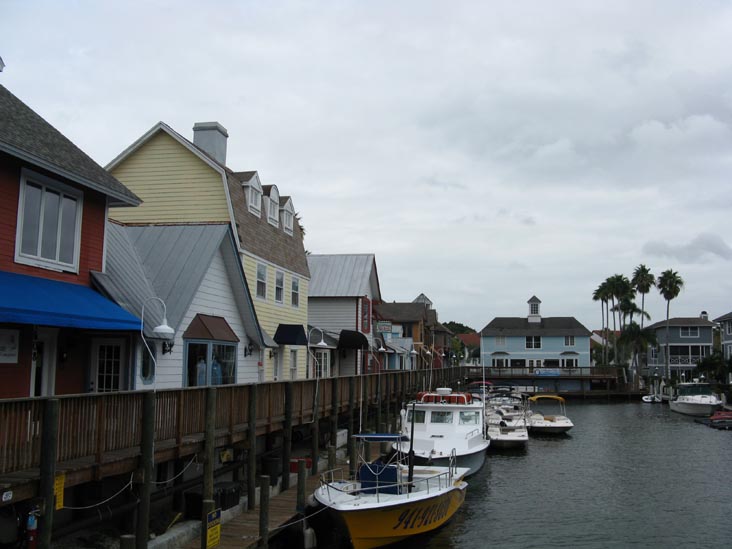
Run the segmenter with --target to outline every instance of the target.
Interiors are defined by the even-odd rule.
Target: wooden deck
[[[221,525],[221,535],[219,549],[238,549],[250,547],[256,547],[259,541],[259,523],[260,509],[258,505],[254,510],[248,510],[227,522]],[[270,538],[277,534],[279,528],[293,522],[298,519],[298,512],[296,508],[297,496],[297,486],[295,482],[289,489],[269,498],[269,526]],[[319,483],[319,475],[306,477],[306,497],[313,493]],[[197,538],[186,545],[186,549],[200,549],[200,539]]]

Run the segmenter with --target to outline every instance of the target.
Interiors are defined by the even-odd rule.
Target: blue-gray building
[[[669,327],[668,334],[669,350],[668,373],[666,358],[666,321],[662,320],[647,327],[655,331],[658,345],[649,347],[646,374],[651,375],[658,369],[658,374],[664,376],[685,374],[690,380],[693,376],[696,366],[699,361],[713,352],[713,330],[716,324],[709,320],[706,311],[702,311],[699,317],[678,317],[669,319]]]
[[[714,320],[720,325],[723,356],[727,359],[732,358],[732,311]]]
[[[529,313],[527,317],[495,317],[481,332],[481,361],[483,366],[497,368],[526,368],[530,372],[550,374],[553,369],[576,368],[590,367],[590,340],[591,332],[573,317],[542,317],[540,311],[541,302],[535,295],[528,301]]]

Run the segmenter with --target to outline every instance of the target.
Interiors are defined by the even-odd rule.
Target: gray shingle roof
[[[677,317],[669,319],[669,326],[714,326],[714,322],[698,317]],[[648,326],[646,328],[652,329],[665,328],[666,323],[665,319]]]
[[[371,254],[312,254],[307,257],[311,278],[309,288],[309,297],[356,297],[370,294],[369,288],[372,273],[375,269],[375,256]],[[380,295],[376,295],[375,299],[380,299]]]
[[[377,314],[381,318],[395,322],[413,322],[426,321],[428,308],[425,303],[401,303],[394,302],[390,303],[383,303],[375,304],[374,309]]]
[[[142,202],[139,198],[62,134],[0,84],[0,150],[57,174],[83,186],[88,187],[111,197],[113,205],[137,205]]]
[[[527,318],[523,317],[496,317],[481,332],[481,336],[562,336],[570,335],[581,336],[590,336],[591,332],[581,324],[578,320],[573,317],[548,317],[542,318],[540,322],[529,322]]]
[[[732,319],[732,312],[731,312],[729,313],[728,313],[715,319],[715,322],[721,322],[725,321],[730,320]]]

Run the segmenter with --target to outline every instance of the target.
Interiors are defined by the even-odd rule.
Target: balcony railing
[[[619,374],[619,369],[615,367],[588,367],[566,368],[507,368],[485,367],[485,376],[493,378],[530,377],[530,378],[551,377],[555,377],[616,378]],[[469,367],[469,376],[474,377],[479,377],[483,375],[483,368],[479,366],[477,367]]]

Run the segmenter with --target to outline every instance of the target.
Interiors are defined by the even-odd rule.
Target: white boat
[[[641,397],[642,401],[646,403],[658,403],[662,402],[662,400],[660,396],[656,394],[649,394]]]
[[[524,395],[516,393],[499,393],[497,394],[489,395],[485,402],[486,412],[486,434],[491,443],[491,447],[499,449],[518,449],[526,447],[529,437],[528,431],[526,407]]]
[[[454,392],[449,388],[439,388],[434,391],[419,392],[416,399],[401,411],[401,434],[411,441],[416,464],[427,465],[447,466],[453,453],[456,457],[457,466],[469,469],[468,475],[474,474],[483,466],[490,441],[484,434],[484,407],[482,402],[472,398],[471,393]],[[401,442],[395,442],[392,446],[394,450],[403,454],[408,451],[408,446]]]
[[[696,380],[692,382],[684,383],[679,384],[677,396],[669,402],[670,409],[675,412],[692,416],[705,417],[711,415],[722,406],[722,402],[720,398],[712,392],[712,389],[710,384]]]
[[[468,472],[466,468],[456,467],[454,461],[447,467],[414,466],[399,460],[399,453],[393,453],[391,462],[383,463],[379,460],[369,463],[359,460],[357,479],[343,479],[341,470],[329,471],[321,475],[321,485],[313,494],[315,499],[346,526],[353,549],[366,549],[394,543],[417,534],[426,533],[439,527],[448,521],[464,502],[467,486],[463,478]],[[357,442],[366,443],[377,442],[408,443],[402,435],[356,435]]]
[[[529,398],[530,406],[534,406],[541,402],[546,403],[552,401],[557,403],[559,407],[559,414],[547,414],[534,409],[529,409],[527,415],[527,421],[530,434],[563,434],[569,431],[574,425],[566,415],[565,399],[556,395],[536,395]]]

